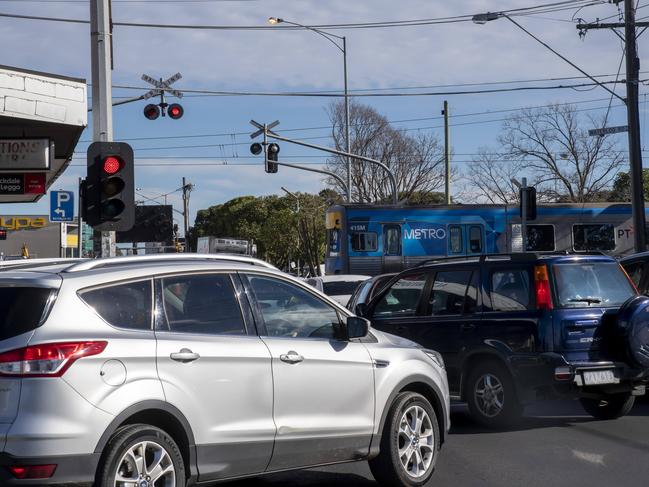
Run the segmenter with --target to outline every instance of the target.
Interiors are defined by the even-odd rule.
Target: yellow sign
[[[0,217],[0,228],[3,228],[7,230],[29,230],[43,228],[47,225],[47,219],[44,217],[27,217],[15,216],[13,217]]]

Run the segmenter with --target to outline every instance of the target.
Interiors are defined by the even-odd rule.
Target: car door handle
[[[194,361],[200,358],[200,355],[191,351],[190,349],[184,348],[178,352],[170,354],[170,358],[175,361],[186,363]]]
[[[467,331],[473,330],[477,327],[476,326],[475,324],[462,324],[461,327],[461,329]]]
[[[287,363],[293,364],[301,362],[304,360],[304,357],[293,351],[290,351],[286,354],[281,354],[280,356],[280,360]]]

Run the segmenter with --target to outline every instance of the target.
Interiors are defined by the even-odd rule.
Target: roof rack
[[[460,261],[476,262],[477,261],[481,262],[489,261],[506,260],[518,262],[533,260],[545,257],[558,256],[606,256],[605,253],[598,251],[586,251],[584,252],[545,252],[541,253],[535,252],[492,253],[488,254],[464,255],[460,256],[442,257],[427,260],[419,263],[417,267],[422,266],[441,263]]]
[[[164,262],[198,261],[235,262],[258,266],[276,270],[277,268],[262,260],[251,257],[231,254],[202,254],[189,253],[185,254],[162,254],[104,258],[88,260],[74,264],[64,270],[63,272],[76,272],[100,268],[116,266],[125,266],[133,264]]]
[[[9,270],[26,269],[36,267],[52,266],[56,265],[71,264],[82,262],[88,259],[72,258],[39,258],[29,259],[18,259],[14,260],[0,261],[0,271],[5,270]]]

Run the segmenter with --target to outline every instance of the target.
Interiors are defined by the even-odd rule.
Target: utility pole
[[[182,180],[183,204],[184,232],[185,244],[185,252],[190,252],[189,243],[189,195],[194,186],[190,183],[186,183],[185,176]]]
[[[450,172],[450,159],[451,161],[450,149],[449,116],[448,101],[444,100],[444,107],[442,111],[442,115],[444,115],[444,133],[445,155],[445,199],[446,205],[451,205]]]
[[[633,227],[634,231],[634,244],[636,253],[646,250],[646,228],[643,187],[642,158],[640,135],[639,101],[638,90],[640,62],[637,52],[637,42],[636,27],[649,27],[649,22],[635,22],[635,8],[633,0],[624,0],[624,9],[625,17],[623,23],[604,23],[578,24],[577,28],[582,32],[592,29],[602,29],[607,28],[614,29],[615,33],[620,36],[615,29],[624,28],[624,37],[626,57],[626,97],[625,101],[627,108],[628,136]],[[614,2],[618,4],[623,0],[618,0]]]
[[[92,85],[92,107],[93,141],[113,142],[112,108],[112,40],[111,17],[111,0],[90,0],[91,55]],[[101,235],[101,257],[115,256],[115,232],[96,232],[97,236]]]

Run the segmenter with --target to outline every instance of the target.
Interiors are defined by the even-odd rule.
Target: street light
[[[318,34],[326,39],[342,52],[343,56],[344,74],[344,90],[345,112],[345,134],[346,152],[351,154],[350,139],[350,109],[349,104],[348,81],[347,59],[346,40],[346,36],[340,36],[309,26],[277,17],[269,17],[268,23],[272,25],[283,23],[303,28]],[[347,180],[346,196],[347,202],[351,202],[351,160],[348,155],[346,158],[346,182]],[[342,41],[341,45],[335,40]]]

